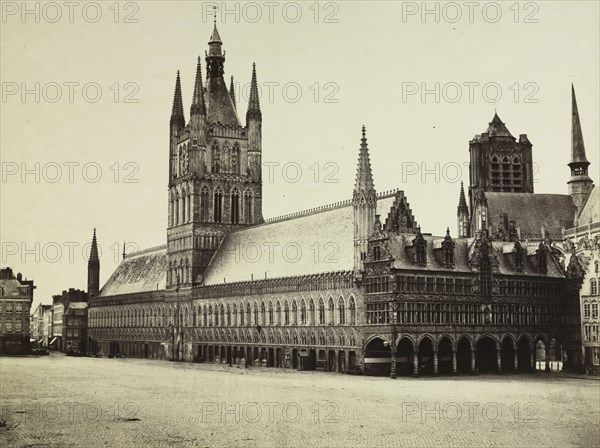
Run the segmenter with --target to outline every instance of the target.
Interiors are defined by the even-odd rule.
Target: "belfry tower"
[[[202,282],[204,272],[217,248],[227,233],[242,227],[262,223],[262,182],[261,178],[262,138],[261,132],[262,118],[259,101],[256,69],[253,64],[250,94],[245,126],[239,120],[232,86],[228,91],[224,76],[225,54],[222,50],[222,42],[215,22],[213,31],[208,43],[208,50],[205,54],[206,72],[206,83],[202,79],[202,61],[198,57],[189,123],[185,123],[180,75],[177,74],[170,124],[169,171],[169,196],[167,242],[168,267],[167,288],[189,287]]]

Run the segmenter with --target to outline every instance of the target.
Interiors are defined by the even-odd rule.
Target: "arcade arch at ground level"
[[[550,370],[549,363],[559,359],[564,360],[567,356],[557,337],[549,338],[545,335],[538,334],[534,336],[526,333],[519,334],[505,333],[500,335],[484,334],[477,335],[467,334],[452,335],[446,334],[435,335],[424,334],[417,338],[410,334],[401,334],[394,338],[379,334],[368,337],[364,346],[364,373],[368,375],[387,376],[394,378],[398,376],[443,375],[474,375],[480,373],[515,373],[535,371],[540,362],[546,363],[546,370]],[[536,350],[536,343],[543,343],[549,339],[554,341],[549,349],[549,356],[539,357],[540,349]],[[571,367],[565,361],[564,367]],[[394,339],[395,345],[389,342]]]

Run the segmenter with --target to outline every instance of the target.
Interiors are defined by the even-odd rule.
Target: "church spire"
[[[93,297],[99,293],[99,275],[100,265],[97,242],[96,235],[96,230],[94,227],[93,235],[90,252],[90,256],[88,262],[88,294]]]
[[[93,232],[93,236],[88,264],[88,266],[89,266],[95,263],[99,263],[99,257],[97,243],[96,233],[96,229],[94,228]]]
[[[253,62],[253,68],[252,73],[250,94],[249,97],[248,108],[246,117],[247,121],[251,118],[263,119],[260,108],[259,99],[257,80],[256,71],[256,66]]]
[[[191,108],[191,114],[206,114],[206,109],[205,105],[203,88],[201,68],[201,58],[198,56],[196,75],[194,90],[193,98]]]
[[[470,220],[468,208],[466,201],[464,190],[464,185],[461,180],[461,185],[459,197],[459,203],[457,209],[458,235],[460,237],[468,237],[470,229],[469,220]]]
[[[568,165],[571,171],[571,176],[568,185],[570,194],[577,209],[577,215],[578,215],[594,187],[592,179],[588,175],[588,167],[590,164],[586,157],[582,131],[579,116],[575,93],[573,85],[572,86],[572,119],[571,160]]]
[[[574,88],[572,83],[572,126],[571,159],[569,165],[576,164],[585,165],[585,170],[587,173],[587,166],[589,165],[589,161],[587,160],[585,150],[579,115],[578,110]]]
[[[181,122],[184,123],[185,121],[183,110],[182,94],[181,87],[180,73],[178,70],[176,80],[174,96],[172,108],[171,123],[177,122],[177,123]]]
[[[235,108],[237,109],[235,95],[234,85],[234,81],[233,76],[231,76],[229,94],[230,92],[231,99]]]
[[[364,268],[364,261],[367,255],[368,249],[368,239],[372,234],[376,220],[377,198],[374,186],[367,142],[365,125],[362,125],[362,135],[359,153],[357,172],[353,196],[354,247],[354,270],[357,277]]]
[[[362,135],[360,147],[356,179],[355,184],[355,193],[361,191],[366,193],[374,191],[374,186],[367,141],[366,134],[366,129],[363,124],[362,131]]]

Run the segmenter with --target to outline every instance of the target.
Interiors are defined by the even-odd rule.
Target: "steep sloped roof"
[[[427,243],[426,250],[427,262],[426,266],[420,266],[412,262],[407,253],[406,248],[411,246],[414,234],[390,235],[390,250],[394,259],[393,268],[420,271],[445,271],[470,273],[474,272],[469,266],[469,259],[474,249],[474,238],[452,238],[455,245],[454,268],[445,268],[436,256],[435,250],[441,248],[444,237],[427,235],[423,236]],[[492,246],[493,252],[499,264],[498,269],[501,274],[538,276],[536,262],[536,250],[538,249],[539,241],[521,244],[526,252],[523,274],[516,274],[514,263],[514,242],[493,241]],[[558,278],[565,276],[555,263],[548,262],[548,272],[544,276]]]
[[[142,292],[146,292],[165,289],[166,285],[167,260],[166,251],[166,244],[134,253],[126,256],[102,288],[99,294],[101,297]]]
[[[600,195],[599,188],[595,186],[589,196],[578,217],[578,225],[587,225],[590,221],[593,223],[600,223]]]
[[[544,225],[547,231],[553,239],[562,239],[562,228],[569,228],[573,225],[576,209],[570,195],[521,193],[507,193],[485,192],[488,201],[489,223],[495,231],[500,225],[500,214],[508,213],[508,220],[513,221],[520,227],[521,239],[541,237],[541,226]]]
[[[343,206],[329,208],[313,213],[301,214],[293,218],[267,223],[230,233],[225,238],[212,260],[205,273],[204,284],[209,285],[261,279],[292,276],[309,275],[337,271],[354,270],[354,245],[353,212],[352,203],[346,202]],[[377,203],[377,213],[386,216],[396,196],[379,197]]]

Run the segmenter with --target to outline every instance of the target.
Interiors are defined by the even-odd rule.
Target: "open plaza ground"
[[[274,369],[230,367],[226,365],[179,363],[133,359],[77,358],[52,353],[44,357],[0,357],[0,420],[7,424],[0,428],[0,446],[15,447],[124,446],[277,447],[294,446],[334,447],[443,446],[468,447],[594,447],[600,445],[600,381],[595,378],[554,373],[427,378],[398,378],[368,377],[310,371],[304,372]]]

